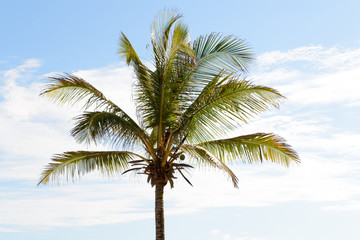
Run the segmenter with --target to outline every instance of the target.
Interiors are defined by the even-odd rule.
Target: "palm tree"
[[[142,62],[126,36],[122,32],[119,44],[119,53],[133,69],[135,74],[134,97],[138,121],[133,120],[129,115],[90,84],[81,78],[70,74],[64,74],[49,78],[49,83],[40,94],[58,103],[82,103],[84,112],[76,118],[75,125],[70,134],[80,143],[109,143],[115,151],[73,151],[55,155],[43,171],[39,184],[44,184],[57,179],[61,174],[71,179],[97,169],[107,175],[121,172],[125,173],[130,171],[147,176],[147,181],[155,190],[155,206],[156,240],[164,240],[164,219],[163,196],[164,187],[169,183],[170,187],[174,188],[174,180],[178,174],[191,184],[183,172],[192,167],[191,163],[214,167],[223,171],[231,178],[234,187],[238,187],[238,179],[227,165],[229,161],[251,163],[266,160],[288,166],[292,162],[299,163],[299,158],[295,151],[280,137],[272,133],[258,133],[227,138],[227,134],[257,115],[273,107],[278,107],[284,97],[276,90],[268,87],[255,85],[243,77],[253,57],[244,41],[234,36],[229,36],[216,33],[198,37],[195,41],[191,42],[188,27],[180,21],[181,15],[170,10],[158,15],[152,26],[151,43],[153,58],[152,67]],[[184,163],[185,157],[190,163]],[[141,151],[133,151],[140,147]]]

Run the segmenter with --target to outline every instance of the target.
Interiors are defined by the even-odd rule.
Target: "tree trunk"
[[[164,185],[162,184],[156,184],[155,187],[155,213],[156,233],[156,240],[165,240],[164,218],[164,210],[163,195]]]

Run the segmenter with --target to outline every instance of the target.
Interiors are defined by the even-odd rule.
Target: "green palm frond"
[[[102,174],[109,175],[120,173],[128,167],[128,161],[132,160],[135,157],[142,157],[134,153],[123,151],[105,151],[101,152],[81,151],[77,151],[75,152],[67,152],[60,154],[55,155],[52,159],[53,162],[49,163],[43,172],[40,180],[38,184],[45,184],[50,181],[54,181],[61,175],[65,176],[67,180],[72,179],[76,176],[82,176],[85,174],[95,170],[99,170]]]
[[[125,116],[120,116],[115,113],[111,112],[99,112],[85,112],[75,118],[76,122],[74,127],[71,131],[71,135],[80,143],[85,142],[87,145],[91,142],[97,143],[102,142],[108,142],[115,146],[129,147],[135,144],[148,142],[148,136],[132,119]]]
[[[109,100],[98,90],[89,83],[83,79],[79,77],[75,76],[71,74],[65,74],[54,77],[49,77],[50,83],[43,90],[39,95],[44,96],[57,103],[62,104],[69,104],[73,105],[80,102],[84,104],[82,108],[87,109],[93,107],[96,109],[102,108],[108,111],[122,111],[118,106]]]
[[[234,187],[238,188],[238,179],[236,176],[226,164],[209,151],[205,148],[199,145],[192,145],[186,144],[181,147],[182,151],[187,154],[194,160],[200,164],[205,165],[209,165],[225,172],[231,179],[234,185]]]
[[[248,81],[235,76],[229,75],[223,76],[220,74],[213,79],[198,97],[191,105],[184,114],[178,132],[184,131],[188,136],[188,141],[192,141],[201,142],[210,140],[218,136],[222,136],[226,131],[234,129],[241,123],[246,123],[248,120],[272,107],[278,107],[280,103],[285,97],[274,89],[258,85],[254,85]]]
[[[196,54],[198,61],[198,65],[196,72],[197,83],[202,85],[207,83],[209,79],[208,77],[217,74],[221,71],[224,71],[228,73],[232,73],[247,72],[249,64],[253,59],[253,56],[248,45],[243,40],[231,35],[225,36],[219,33],[213,33],[211,34],[201,36],[194,41],[193,48]]]
[[[296,163],[300,163],[299,155],[287,144],[283,138],[271,133],[257,133],[255,134],[245,135],[232,138],[204,142],[198,145],[206,149],[221,159],[229,161],[242,161],[245,163],[261,162],[265,160],[284,165],[288,167],[292,162]]]
[[[143,121],[145,128],[150,129],[157,127],[158,131],[156,135],[158,139],[159,144],[166,128],[173,126],[176,121],[185,109],[184,105],[188,106],[189,98],[188,92],[191,87],[189,83],[190,75],[193,69],[195,55],[191,45],[188,27],[184,24],[178,21],[182,16],[170,10],[165,13],[159,15],[152,28],[152,40],[155,71],[145,70],[137,55],[125,35],[121,35],[119,52],[134,66],[137,78],[134,90],[135,100],[139,117]]]
[[[121,35],[119,41],[119,47],[118,52],[120,56],[120,57],[125,59],[127,64],[129,65],[133,63],[136,66],[142,63],[141,62],[141,61],[135,50],[130,42],[124,33],[121,33]]]
[[[164,130],[168,127],[173,127],[177,120],[188,106],[191,96],[189,95],[191,87],[190,80],[192,72],[192,64],[194,57],[193,51],[190,47],[190,41],[188,35],[188,31],[187,27],[180,23],[175,26],[172,36],[172,44],[168,54],[165,60],[164,69],[158,72],[157,77],[154,82],[154,99],[157,103],[158,109],[157,117],[155,123],[159,128],[159,133],[164,134]]]
[[[253,56],[250,51],[250,47],[246,44],[244,40],[240,39],[237,37],[230,35],[225,36],[219,33],[213,33],[208,35],[203,35],[196,39],[193,44],[196,53],[199,60],[199,66],[200,66],[217,71],[224,69],[230,71],[230,72],[247,71],[249,63],[253,60]]]
[[[156,74],[143,64],[140,59],[127,37],[122,33],[120,37],[119,44],[119,48],[118,52],[122,58],[126,60],[127,64],[133,67],[136,78],[136,81],[134,85],[134,92],[135,98],[134,98],[137,110],[138,118],[144,126],[145,128],[149,128],[153,126],[154,110],[157,108],[155,102],[153,94],[155,90],[154,87],[153,80]]]
[[[149,78],[152,73],[152,72],[148,67],[143,64],[135,50],[129,40],[124,33],[121,33],[121,35],[119,41],[119,45],[118,54],[119,52],[121,58],[126,60],[127,64],[133,67],[136,77],[137,81],[138,80],[141,87],[148,97],[150,97],[153,90],[150,84],[150,80]]]
[[[170,36],[171,30],[173,26],[182,16],[182,15],[174,11],[169,10],[159,14],[156,19],[153,23],[151,33],[151,39],[155,61],[157,69],[161,69],[165,61],[166,55],[168,50],[168,46],[170,41]]]

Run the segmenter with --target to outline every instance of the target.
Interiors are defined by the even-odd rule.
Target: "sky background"
[[[234,189],[231,182],[221,173],[206,169],[194,170],[190,173],[194,188],[179,179],[174,189],[165,188],[166,239],[177,240],[187,239],[232,240],[339,240],[360,240],[360,127],[360,13],[360,2],[355,0],[331,1],[202,1],[117,1],[113,0],[95,1],[39,1],[1,0],[0,7],[0,239],[13,240],[74,239],[154,239],[154,192],[143,178],[130,175],[106,178],[95,172],[74,183],[54,184],[37,187],[36,185],[42,170],[53,154],[71,150],[84,150],[107,149],[103,146],[80,146],[69,136],[73,117],[80,113],[78,108],[60,107],[38,96],[48,76],[61,72],[73,73],[84,78],[130,114],[134,114],[131,96],[132,72],[116,54],[118,41],[121,31],[125,33],[141,57],[149,62],[151,54],[145,46],[150,43],[150,26],[157,13],[166,8],[176,9],[184,15],[183,21],[189,25],[193,39],[202,34],[217,32],[239,36],[248,42],[257,58],[250,70],[248,78],[254,82],[278,89],[288,100],[278,109],[272,109],[232,134],[237,135],[258,132],[274,132],[284,137],[299,153],[302,163],[286,169],[272,164],[230,165],[240,179],[239,189]]]

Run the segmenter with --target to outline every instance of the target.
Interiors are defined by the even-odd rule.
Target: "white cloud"
[[[357,102],[354,102],[346,104],[346,106],[351,108],[352,107],[360,107],[360,101],[355,101]]]
[[[350,105],[355,104],[360,100],[360,95],[357,90],[360,86],[360,49],[341,49],[333,47],[329,49],[319,46],[313,46],[298,48],[284,52],[276,51],[265,53],[259,56],[257,62],[258,68],[253,77],[255,81],[272,85],[287,97],[291,103],[299,105],[324,104],[345,103]]]
[[[5,72],[1,77],[3,83],[0,87],[1,98],[0,105],[0,131],[2,135],[0,139],[0,180],[5,187],[0,199],[0,211],[4,213],[0,218],[0,224],[37,228],[41,227],[64,226],[83,226],[139,220],[153,217],[152,207],[149,209],[141,207],[146,199],[146,192],[153,193],[148,185],[140,185],[135,188],[121,185],[118,194],[113,193],[114,184],[103,186],[96,173],[85,177],[84,180],[95,180],[94,185],[85,189],[83,185],[78,185],[55,188],[48,187],[40,188],[35,187],[41,170],[50,159],[52,154],[70,150],[84,149],[84,146],[77,145],[69,135],[71,118],[78,114],[80,110],[53,104],[40,97],[39,93],[44,84],[37,81],[36,70],[41,64],[35,60],[27,60],[23,65]],[[131,77],[128,69],[117,65],[88,71],[80,71],[75,74],[87,79],[102,91],[107,96],[127,109],[131,109],[129,102]],[[14,181],[23,181],[26,187],[16,187],[6,188],[7,184]],[[15,231],[18,229],[6,228],[1,228],[0,231]],[[29,80],[25,85],[21,82],[24,76]],[[141,188],[145,188],[140,196],[138,192]],[[174,209],[172,214],[180,214]],[[151,193],[150,203],[154,199]],[[105,149],[99,146],[95,149]],[[96,148],[90,146],[90,150]],[[34,219],[34,215],[39,216]]]
[[[360,201],[350,201],[349,203],[338,205],[331,205],[322,207],[323,210],[340,211],[360,211]]]
[[[225,233],[220,233],[222,232],[218,229],[215,229],[210,231],[212,235],[216,237],[216,238],[213,239],[222,240],[267,240],[263,238],[253,237],[248,235],[248,233],[242,233],[242,236],[238,237],[232,237],[231,234]]]
[[[80,113],[79,108],[72,108],[64,106],[57,106],[44,98],[39,96],[40,90],[44,87],[44,83],[38,83],[38,77],[35,73],[36,68],[41,66],[39,61],[32,59],[26,61],[20,66],[5,72],[1,78],[5,84],[0,87],[0,92],[3,99],[0,103],[0,131],[2,135],[0,139],[0,152],[2,152],[4,160],[0,162],[0,179],[31,179],[33,182],[37,180],[40,170],[49,160],[52,154],[70,150],[84,149],[84,147],[77,144],[69,135],[69,131],[71,128],[72,118]],[[105,95],[112,97],[127,109],[132,109],[125,99],[129,99],[130,95],[129,89],[131,77],[128,68],[122,68],[118,65],[114,65],[103,69],[96,69],[92,71],[80,71],[76,73],[83,77],[89,78],[90,83],[95,81],[94,85],[105,89]],[[22,79],[25,74],[30,81],[25,85],[18,83],[19,79]],[[34,161],[42,164],[40,165],[34,164]],[[103,77],[98,75],[103,72]],[[13,161],[15,157],[18,161]]]
[[[213,229],[209,232],[211,232],[211,234],[215,235],[219,234],[220,230],[218,229]]]
[[[231,234],[223,234],[221,239],[224,240],[231,240],[230,235]]]
[[[360,67],[358,67],[350,70],[316,76],[309,78],[304,77],[304,80],[300,81],[300,80],[286,84],[279,85],[275,87],[286,95],[292,103],[304,105],[317,104],[324,104],[345,103],[350,104],[360,100],[360,96],[358,92],[360,85]]]
[[[7,81],[13,81],[20,78],[20,77],[23,78],[24,76],[24,74],[30,73],[34,71],[42,65],[41,61],[37,59],[26,59],[23,64],[15,68],[5,71],[4,76]]]
[[[230,181],[226,181],[226,177],[222,173],[209,171],[193,172],[192,177],[193,188],[187,187],[185,183],[178,184],[177,188],[167,192],[168,200],[176,207],[199,209],[211,207],[256,207],[269,206],[286,202],[336,202],[340,201],[347,202],[359,196],[360,189],[359,185],[344,177],[350,170],[350,166],[343,165],[341,162],[337,163],[330,163],[323,159],[317,159],[316,157],[305,155],[301,165],[286,169],[268,164],[262,165],[257,164],[248,166],[231,166],[239,178],[239,189],[235,191]]]
[[[255,75],[253,75],[252,80],[256,83],[258,83],[258,81],[262,81],[260,82],[265,85],[270,84],[287,81],[290,79],[294,80],[302,79],[300,78],[304,75],[301,71],[294,69],[288,69],[281,67],[279,68],[273,69],[270,71],[264,71],[258,72],[257,71]]]
[[[134,183],[124,183],[120,184],[106,184],[96,183],[92,185],[81,184],[57,187],[43,187],[37,188],[28,186],[26,189],[16,189],[16,195],[2,194],[0,201],[0,210],[3,214],[0,217],[0,224],[14,225],[18,225],[37,228],[46,228],[56,226],[84,226],[116,223],[126,221],[132,221],[142,219],[153,218],[153,213],[152,208],[146,208],[142,207],[144,200],[152,201],[149,198],[150,188],[142,186],[133,187]],[[124,191],[112,191],[117,187]],[[141,189],[142,195],[137,194]]]
[[[264,238],[250,237],[237,237],[232,240],[267,240]]]
[[[19,230],[10,228],[6,228],[0,227],[0,232],[9,232],[7,233],[14,232],[22,232]]]
[[[360,66],[360,49],[343,49],[339,47],[326,48],[321,46],[306,46],[289,50],[284,52],[278,51],[267,52],[257,57],[257,63],[259,67],[269,69],[269,67],[278,66],[284,64],[288,65],[293,63],[302,64],[299,62],[308,63],[317,68],[324,69],[330,69],[342,70]]]

